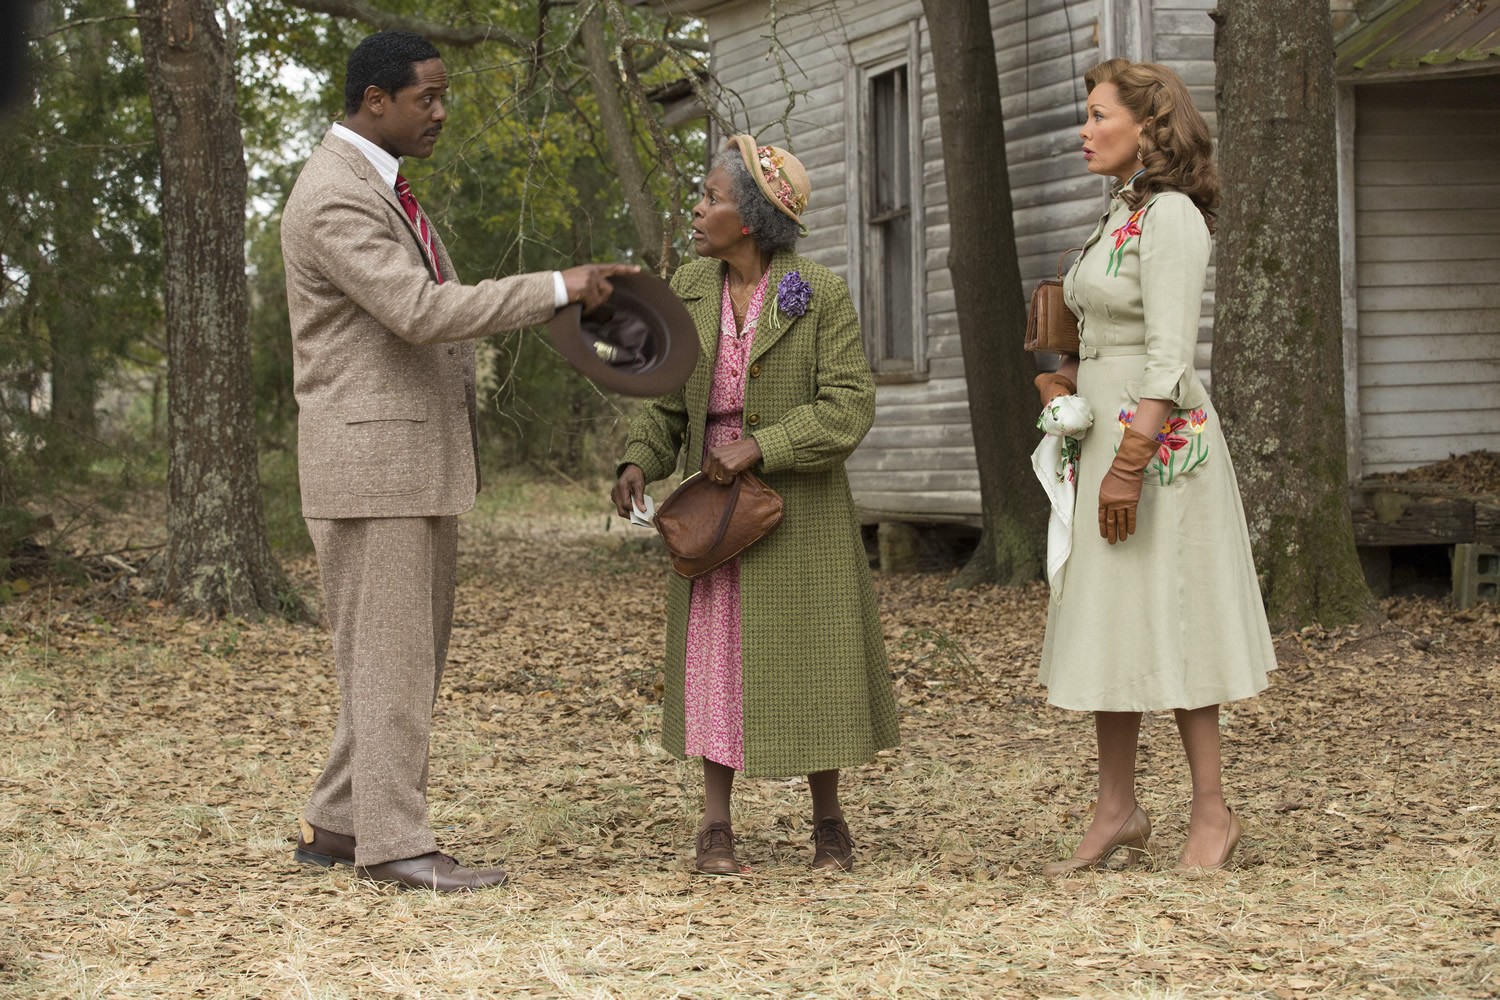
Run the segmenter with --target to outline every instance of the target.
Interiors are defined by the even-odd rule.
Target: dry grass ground
[[[1172,875],[1189,784],[1169,716],[1148,720],[1141,759],[1143,800],[1158,826],[1152,867],[1052,884],[1036,873],[1078,838],[1092,795],[1091,729],[1087,718],[1049,708],[1034,680],[1046,596],[1041,588],[948,593],[942,574],[878,579],[907,745],[848,776],[846,797],[860,862],[849,877],[811,875],[806,792],[797,782],[742,781],[735,824],[752,877],[711,881],[688,875],[698,796],[696,768],[673,761],[656,745],[655,667],[662,630],[664,561],[643,533],[576,510],[597,498],[553,493],[465,518],[453,664],[437,711],[432,798],[440,841],[471,862],[506,862],[514,885],[470,898],[386,891],[344,873],[302,869],[289,858],[296,811],[322,759],[333,721],[328,638],[315,626],[181,621],[122,586],[34,589],[0,609],[0,844],[8,874],[0,891],[0,996],[430,997],[1491,996],[1500,992],[1500,608],[1455,613],[1436,603],[1391,602],[1385,626],[1280,636],[1281,668],[1267,694],[1225,711],[1227,779],[1247,832],[1237,867],[1199,880]],[[292,571],[310,593],[316,571],[304,559]]]

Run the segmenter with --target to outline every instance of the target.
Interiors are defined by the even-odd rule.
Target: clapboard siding
[[[1147,58],[1168,66],[1184,80],[1198,110],[1203,113],[1216,136],[1216,118],[1214,96],[1213,23],[1208,14],[1213,4],[1206,5],[1200,0],[1153,0],[1151,30]],[[1207,285],[1200,316],[1199,340],[1195,357],[1195,366],[1206,383],[1212,385],[1210,366],[1214,302],[1212,292],[1215,277],[1214,264],[1211,258]]]
[[[1398,471],[1476,449],[1500,447],[1500,243],[1500,191],[1495,165],[1500,159],[1500,90],[1493,77],[1371,85],[1358,88],[1355,125],[1355,241],[1359,343],[1358,375],[1362,472]]]
[[[1500,311],[1438,313],[1427,311],[1409,314],[1394,314],[1361,316],[1360,364],[1408,364],[1413,362],[1476,363],[1482,370],[1500,360],[1500,350],[1495,333],[1494,317],[1500,316]],[[1397,319],[1373,331],[1367,328],[1367,320],[1383,320],[1388,315]],[[1476,327],[1476,322],[1491,323],[1488,327]],[[1486,330],[1480,333],[1466,332],[1477,328]],[[1417,322],[1424,316],[1427,322]]]
[[[761,140],[791,146],[808,167],[814,191],[802,251],[858,285],[861,276],[851,274],[850,238],[860,231],[854,185],[860,182],[863,165],[849,162],[857,116],[845,92],[866,39],[897,39],[906,26],[921,19],[921,0],[781,0],[776,35],[784,50],[778,67],[761,0],[716,7],[707,13],[715,74],[733,96],[725,109],[740,127],[758,128]],[[869,510],[917,515],[978,515],[980,505],[951,275],[946,266],[951,234],[930,40],[924,25],[919,32],[919,63],[913,79],[921,120],[912,123],[912,142],[919,143],[926,379],[878,385],[876,425],[848,464],[857,500]],[[1039,278],[1054,276],[1059,251],[1082,243],[1104,208],[1105,183],[1085,171],[1077,132],[1084,114],[1083,71],[1109,54],[1098,51],[1101,0],[992,0],[991,19],[1001,89],[1019,263],[1025,291]],[[1167,64],[1185,78],[1195,102],[1213,124],[1212,0],[1143,0],[1150,20],[1144,55]],[[1202,308],[1196,364],[1206,379],[1211,352],[1213,271]],[[1471,225],[1458,205],[1400,206],[1441,214],[1452,229]],[[786,135],[775,123],[786,111],[788,84],[799,92]]]
[[[1500,230],[1500,208],[1468,208],[1462,211],[1440,211],[1422,210],[1422,230],[1428,236],[1411,235],[1419,229],[1411,221],[1417,217],[1383,206],[1379,213],[1369,215],[1358,224],[1362,247],[1368,238],[1396,235],[1413,241],[1452,235],[1487,235]]]
[[[1492,232],[1500,231],[1500,213],[1478,211],[1462,215],[1436,212],[1414,213],[1386,211],[1368,213],[1356,246],[1360,261],[1377,262],[1453,261],[1475,259],[1493,250]],[[1412,236],[1418,225],[1429,236]]]
[[[889,469],[898,469],[918,467],[935,470],[974,470],[974,461],[972,449],[966,446],[919,449],[890,448],[879,451],[859,451],[847,461],[846,467],[851,474],[879,473]]]
[[[869,486],[858,494],[858,504],[866,516],[888,516],[894,519],[907,518],[918,515],[929,518],[950,517],[954,520],[973,523],[979,516],[972,499],[977,490],[966,490],[946,492],[926,491],[892,492],[882,489],[879,476]]]
[[[1406,386],[1413,380],[1425,385],[1438,385],[1489,382],[1495,378],[1496,365],[1500,363],[1500,349],[1492,352],[1489,365],[1472,363],[1456,365],[1449,361],[1406,361],[1394,363],[1366,363],[1360,373],[1361,383],[1371,387]]]

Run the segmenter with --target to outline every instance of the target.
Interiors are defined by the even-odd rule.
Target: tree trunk
[[[960,587],[986,582],[1018,584],[1038,577],[1044,561],[1046,506],[1030,470],[1031,429],[1040,406],[1032,384],[1033,366],[1023,350],[1025,311],[1017,256],[998,78],[988,0],[923,0],[933,52],[945,55],[934,60],[950,227],[949,256],[982,497],[983,525],[978,549],[953,583]]]
[[[57,245],[55,271],[50,276],[57,294],[50,296],[46,316],[50,351],[51,399],[50,418],[55,427],[65,432],[67,450],[89,446],[97,439],[97,418],[98,377],[94,358],[98,336],[95,323],[97,316],[96,305],[87,289],[69,288],[68,276],[86,279],[93,269],[82,260],[81,247],[92,239],[89,233],[73,233],[65,236]]]
[[[633,224],[637,233],[639,252],[653,270],[661,270],[665,251],[670,252],[670,245],[665,243],[663,222],[650,191],[636,148],[634,139],[618,89],[620,77],[619,68],[610,54],[605,31],[603,6],[596,6],[580,25],[587,67],[591,78],[609,154],[616,169]]]
[[[1226,196],[1218,227],[1213,389],[1235,461],[1268,614],[1274,627],[1362,620],[1374,610],[1354,546],[1348,499],[1338,228],[1334,53],[1328,5],[1298,0],[1219,0],[1215,50],[1221,177]]]
[[[212,0],[138,0],[136,7],[161,165],[168,376],[168,514],[167,595],[195,613],[254,615],[269,611],[296,613],[301,610],[266,542],[259,487],[246,301],[245,244],[246,174],[237,105],[234,51],[218,23]]]

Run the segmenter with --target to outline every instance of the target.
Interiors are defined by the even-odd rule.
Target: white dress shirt
[[[394,191],[399,169],[399,159],[368,139],[348,128],[341,123],[336,122],[331,126],[333,134],[355,146],[369,161],[373,165],[384,182]],[[554,290],[554,307],[559,309],[568,304],[569,298],[564,280],[560,271],[552,271]]]

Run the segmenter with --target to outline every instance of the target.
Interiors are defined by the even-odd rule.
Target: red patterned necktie
[[[433,235],[415,197],[411,192],[410,184],[404,177],[398,174],[395,182],[394,189],[399,202],[412,224],[416,229],[428,253],[438,284],[444,282]]]

